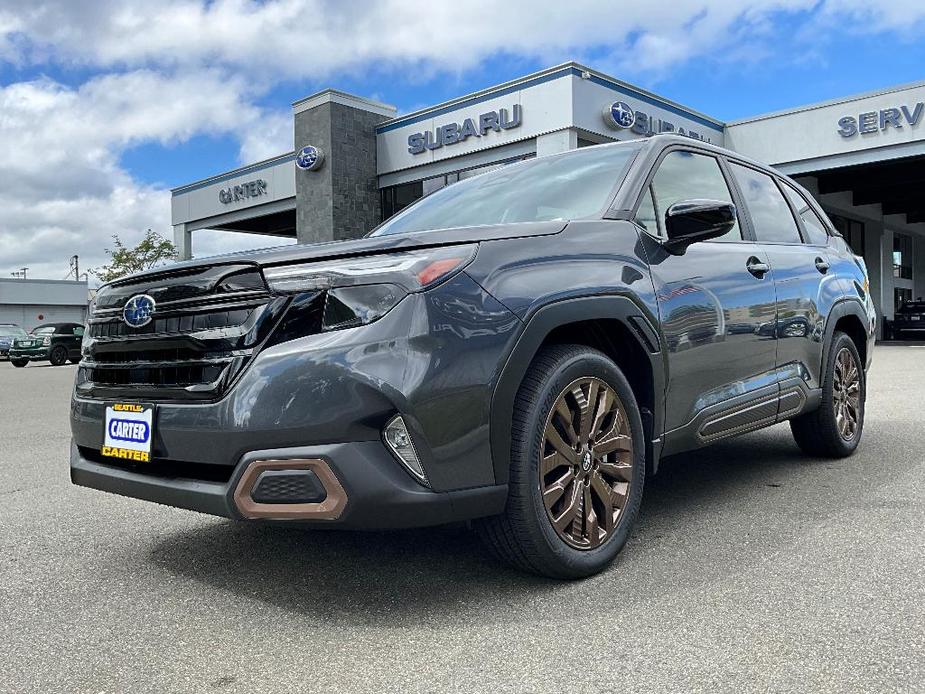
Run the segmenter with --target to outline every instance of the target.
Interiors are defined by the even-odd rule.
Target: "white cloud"
[[[242,161],[261,159],[291,148],[291,117],[284,103],[271,112],[256,105],[266,90],[286,79],[322,83],[334,75],[374,73],[412,83],[441,72],[450,78],[480,64],[489,72],[501,61],[539,60],[549,64],[575,57],[634,79],[653,79],[691,58],[736,56],[736,60],[768,54],[774,21],[779,13],[804,12],[811,22],[849,23],[859,31],[891,31],[913,37],[925,21],[923,0],[893,0],[889,3],[848,0],[687,0],[627,3],[610,0],[468,0],[463,3],[422,3],[411,0],[55,0],[0,0],[0,63],[35,72],[47,66],[68,75],[91,75],[76,86],[44,78],[0,86],[0,273],[30,264],[33,275],[62,276],[70,254],[80,253],[85,267],[103,262],[102,249],[113,233],[130,242],[149,227],[169,235],[169,192],[134,180],[118,163],[126,148],[149,142],[178,144],[200,133],[229,134],[237,140]],[[269,239],[202,232],[196,239],[197,253],[217,251],[240,243],[265,245]]]
[[[28,265],[33,276],[61,277],[67,270],[68,257],[79,254],[84,268],[100,265],[105,259],[103,249],[116,233],[127,242],[139,239],[148,227],[170,236],[170,192],[134,181],[118,164],[124,148],[144,142],[177,143],[201,132],[237,134],[241,130],[263,134],[260,138],[245,139],[247,154],[286,149],[279,125],[269,131],[255,126],[265,121],[261,110],[250,103],[244,81],[210,70],[164,75],[147,69],[99,76],[74,89],[48,79],[16,83],[0,89],[0,197],[0,272]],[[229,245],[267,245],[265,236],[255,241],[235,236]],[[270,123],[280,119],[271,114]]]

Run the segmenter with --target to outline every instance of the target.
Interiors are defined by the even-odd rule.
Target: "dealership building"
[[[595,144],[637,138],[668,132],[726,147],[772,165],[795,178],[815,196],[858,255],[863,255],[870,273],[872,293],[882,318],[890,319],[900,302],[925,295],[925,81],[730,122],[722,121],[579,64],[571,62],[401,116],[393,106],[330,89],[293,103],[295,151],[178,187],[172,191],[172,218],[175,240],[182,257],[191,257],[195,230],[217,229],[291,238],[304,243],[356,238],[415,200],[456,181],[511,162]]]
[[[87,281],[32,279],[16,279],[0,278],[0,323],[11,323],[19,326],[28,331],[42,324],[64,322],[85,323],[89,298]]]

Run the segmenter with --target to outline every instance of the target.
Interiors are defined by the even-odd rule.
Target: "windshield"
[[[36,328],[32,330],[32,334],[47,334],[54,333],[54,326],[42,326]]]
[[[21,328],[17,326],[7,325],[0,325],[0,337],[14,337],[23,336],[27,333]]]
[[[448,186],[422,199],[385,222],[373,232],[372,236],[507,223],[567,220],[587,217],[603,211],[617,182],[621,180],[632,158],[640,148],[638,142],[620,145],[588,148],[557,156],[537,158],[503,167]]]

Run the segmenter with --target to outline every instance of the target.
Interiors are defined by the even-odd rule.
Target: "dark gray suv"
[[[444,188],[393,216],[364,239],[296,247],[183,263],[114,282],[100,289],[90,318],[72,403],[71,479],[76,484],[230,518],[353,528],[411,527],[472,519],[494,552],[525,570],[562,578],[583,577],[605,568],[624,545],[640,506],[645,478],[657,472],[660,459],[788,419],[798,445],[811,456],[848,456],[863,435],[866,370],[871,360],[875,321],[865,268],[804,189],[765,166],[685,137],[657,136],[649,140],[597,146],[514,164]]]

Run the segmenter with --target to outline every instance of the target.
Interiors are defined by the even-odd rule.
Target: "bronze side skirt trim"
[[[347,496],[344,489],[326,461],[319,459],[292,459],[288,460],[259,460],[249,463],[238,483],[233,496],[237,509],[247,519],[304,519],[335,520],[342,514],[347,502]],[[327,496],[322,502],[295,504],[269,504],[255,502],[250,495],[258,477],[264,470],[310,470],[316,474],[326,491]]]

